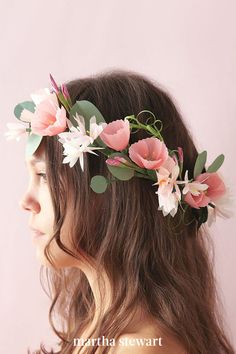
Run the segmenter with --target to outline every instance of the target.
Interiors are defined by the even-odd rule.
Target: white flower
[[[207,224],[210,228],[211,224],[216,221],[216,216],[218,216],[222,218],[229,218],[233,216],[234,216],[234,214],[233,210],[235,207],[235,200],[229,188],[227,186],[226,191],[226,193],[221,197],[217,199],[214,203],[210,203],[214,204],[215,208],[208,206],[208,215]]]
[[[97,147],[93,147],[89,146],[91,142],[90,141],[90,137],[83,136],[83,137],[73,139],[64,143],[63,144],[64,150],[63,155],[68,155],[64,158],[63,163],[69,163],[69,166],[72,168],[79,158],[80,161],[81,169],[84,170],[84,159],[83,154],[84,152],[88,152],[97,155],[93,150],[101,149],[103,148]]]
[[[38,90],[30,95],[30,96],[35,104],[35,105],[39,105],[39,103],[40,103],[46,99],[47,99],[50,94],[51,96],[50,90],[47,88],[43,89]]]
[[[107,125],[107,123],[102,123],[104,122],[97,124],[96,123],[96,117],[94,116],[90,118],[90,128],[89,133],[90,137],[94,140],[100,135],[103,130]]]
[[[170,184],[163,187],[159,187],[158,191],[156,192],[158,195],[159,206],[158,210],[162,210],[164,216],[168,215],[170,213],[172,217],[174,217],[176,213],[178,208],[178,204],[181,199],[181,193],[178,186],[176,184],[175,187],[175,192],[173,192],[173,186]]]
[[[185,187],[183,189],[183,194],[187,194],[189,191],[192,195],[197,196],[203,191],[206,190],[209,186],[206,184],[201,183],[196,181],[192,182],[189,182],[188,177],[188,170],[186,170],[184,179],[186,180],[182,182],[185,183]]]
[[[163,167],[160,167],[158,171],[156,171],[158,181],[153,185],[159,185],[158,190],[154,193],[158,194],[159,208],[157,209],[162,210],[164,216],[170,213],[173,218],[176,213],[178,208],[179,201],[181,200],[181,193],[178,185],[176,180],[179,174],[179,167],[176,163],[170,171]]]
[[[20,123],[7,123],[7,128],[8,126],[9,131],[3,134],[8,138],[5,139],[10,140],[16,139],[18,141],[20,140],[21,136],[26,134],[26,126],[24,124]]]
[[[101,122],[98,125],[96,122],[96,118],[97,117],[93,116],[90,118],[89,135],[93,141],[99,136],[105,127],[106,127],[107,123]],[[77,127],[72,126],[70,129],[70,130],[74,132],[76,128],[82,135],[86,135],[86,131],[84,117],[76,113],[76,116],[73,118],[77,121],[78,125]]]
[[[84,118],[84,117],[80,115],[78,115],[78,113],[75,114],[77,115],[73,118],[77,121],[78,125],[77,127],[72,126],[71,130],[74,131],[75,131],[75,129],[79,131],[82,135],[86,135],[85,123]]]
[[[63,163],[69,163],[70,168],[71,166],[72,168],[79,158],[82,171],[84,169],[84,158],[83,153],[88,152],[97,155],[94,150],[104,149],[101,147],[96,147],[90,146],[94,141],[100,134],[105,127],[106,123],[100,123],[98,126],[96,123],[96,117],[94,116],[90,118],[90,128],[89,135],[86,134],[85,124],[84,117],[79,115],[76,112],[76,116],[74,117],[78,124],[76,127],[72,125],[71,120],[67,119],[68,126],[70,131],[69,132],[65,132],[58,134],[60,138],[59,141],[63,144],[64,150],[63,155],[67,155],[66,156],[63,161]]]

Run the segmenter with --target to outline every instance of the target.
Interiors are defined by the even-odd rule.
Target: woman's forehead
[[[44,148],[40,146],[34,154],[30,156],[26,157],[26,164],[32,165],[36,165],[38,163],[45,163],[45,153]]]
[[[32,165],[34,165],[38,163],[45,163],[45,158],[43,157],[38,157],[33,156],[26,158],[26,162]]]

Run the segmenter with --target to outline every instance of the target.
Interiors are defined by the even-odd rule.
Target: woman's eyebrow
[[[45,163],[45,160],[41,159],[33,159],[29,162],[32,162],[30,163],[34,165],[41,162]]]
[[[33,165],[33,166],[37,164],[38,163],[45,163],[45,160],[38,158],[33,158],[29,160],[28,159],[28,164]]]

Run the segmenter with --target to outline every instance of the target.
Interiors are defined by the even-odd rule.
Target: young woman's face
[[[32,238],[36,248],[37,257],[43,265],[51,266],[44,254],[44,250],[47,244],[53,235],[54,215],[54,211],[46,173],[46,163],[43,149],[39,147],[39,152],[37,152],[37,156],[26,157],[26,164],[29,175],[29,183],[26,191],[20,202],[20,206],[25,210],[26,210],[30,213],[29,226],[32,232]],[[75,260],[69,255],[59,248],[54,239],[50,245],[49,250],[56,264],[56,267],[62,267],[73,266]],[[63,239],[62,242],[67,246],[68,241]]]

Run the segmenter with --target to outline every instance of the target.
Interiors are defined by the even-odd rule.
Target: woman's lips
[[[38,230],[32,228],[32,235],[33,239],[35,239],[44,236],[42,235],[46,235]]]

